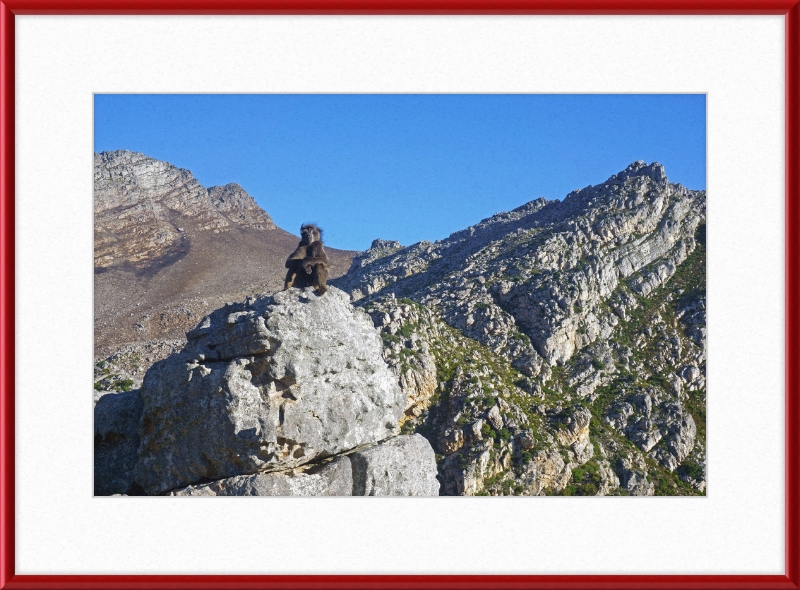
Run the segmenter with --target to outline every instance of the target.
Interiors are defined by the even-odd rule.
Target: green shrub
[[[118,386],[121,390],[126,392],[131,390],[135,384],[133,380],[128,378],[118,383]]]
[[[654,374],[648,377],[646,381],[654,385],[667,389],[671,388],[669,383],[664,377]]]
[[[415,326],[411,323],[405,323],[397,332],[405,338],[408,338],[414,330]]]
[[[382,340],[386,343],[395,343],[399,342],[400,339],[395,335],[393,335],[387,332],[381,332],[381,336]]]
[[[414,305],[414,301],[406,297],[405,297],[397,301],[401,304],[408,305]]]
[[[655,488],[655,495],[673,495],[673,491],[672,488],[666,480],[662,479],[657,481]]]
[[[533,458],[530,452],[526,451],[525,451],[521,453],[521,462],[524,464],[531,462]]]
[[[692,460],[685,460],[681,466],[681,470],[689,477],[695,480],[700,480],[703,476],[703,470],[701,466],[696,462]]]
[[[592,359],[591,363],[593,367],[597,370],[601,370],[605,369],[605,365],[602,361],[595,357],[595,358]]]
[[[585,474],[583,469],[579,468],[575,468],[572,472],[574,481],[579,481],[583,479]]]

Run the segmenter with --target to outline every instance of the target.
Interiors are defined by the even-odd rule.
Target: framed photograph
[[[798,536],[798,200],[800,4],[739,2],[366,3],[2,2],[0,207],[2,443],[0,588],[409,588],[798,588]],[[474,497],[350,498],[357,495]],[[310,320],[320,326],[315,340],[304,329]],[[271,498],[169,498],[243,495]]]

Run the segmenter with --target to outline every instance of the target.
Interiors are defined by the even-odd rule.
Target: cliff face
[[[234,184],[204,188],[190,172],[135,152],[121,150],[94,155],[95,309],[95,353],[102,358],[125,347],[133,347],[130,353],[154,360],[175,347],[163,342],[178,340],[206,314],[227,301],[239,300],[248,295],[273,291],[282,288],[285,258],[296,248],[299,238],[277,227],[270,217],[240,185]],[[338,276],[349,266],[352,253],[328,248],[331,276]],[[146,366],[142,362],[134,377],[139,380]]]
[[[270,230],[277,228],[272,220],[239,185],[234,184],[206,189],[193,176],[191,172],[135,152],[121,151],[95,153],[94,182],[95,238],[95,267],[101,268],[128,263],[140,268],[154,265],[166,258],[180,256],[186,246],[186,232],[202,231],[225,232],[237,227]]]
[[[354,258],[349,273],[333,282],[368,312],[384,338],[385,356],[417,405],[408,408],[404,432],[421,432],[433,440],[446,493],[511,493],[694,494],[705,490],[705,191],[693,191],[669,182],[662,166],[639,161],[602,183],[569,193],[563,201],[537,200],[492,217],[436,243],[422,242],[408,247],[377,239],[370,250]],[[437,368],[435,382],[430,377],[431,363]]]

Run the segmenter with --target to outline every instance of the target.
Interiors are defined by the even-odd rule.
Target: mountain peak
[[[204,188],[190,171],[127,149],[94,154],[95,263],[99,268],[127,262],[137,265],[150,265],[156,259],[166,257],[170,259],[184,252],[194,232],[228,232],[234,229],[269,230],[277,228],[272,219],[240,185],[233,183],[220,187]]]
[[[609,178],[608,182],[613,180],[617,181],[621,181],[631,177],[640,176],[646,176],[659,183],[666,183],[668,180],[663,166],[658,162],[654,162],[648,165],[642,160],[637,160],[629,165],[625,170]]]

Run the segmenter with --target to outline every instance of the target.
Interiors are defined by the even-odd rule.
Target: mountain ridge
[[[570,192],[562,201],[538,199],[486,219],[435,243],[421,241],[408,247],[378,239],[367,252],[355,256],[349,272],[331,283],[350,293],[356,305],[368,311],[384,338],[386,358],[417,403],[404,424],[405,432],[424,434],[436,449],[443,490],[449,494],[693,494],[705,492],[705,191],[692,191],[669,181],[662,165],[637,161],[602,183]]]

